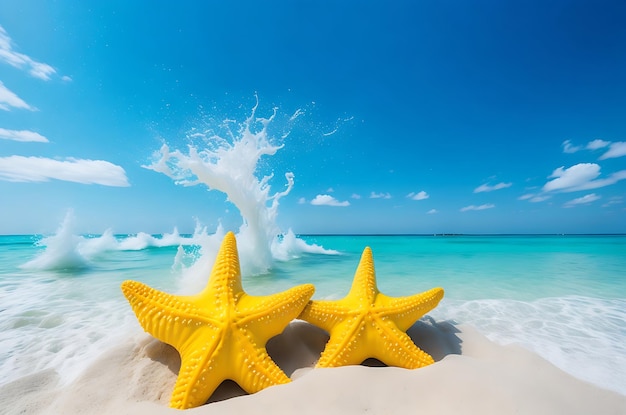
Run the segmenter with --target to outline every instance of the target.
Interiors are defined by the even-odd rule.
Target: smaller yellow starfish
[[[281,333],[288,323],[297,317],[314,293],[314,286],[310,284],[297,286],[281,293],[265,296],[251,296],[243,291],[235,235],[230,231],[224,238],[206,288],[196,296],[175,296],[156,290],[136,281],[124,281],[121,287],[142,327],[156,338],[175,347],[181,355],[181,365],[170,403],[171,407],[179,409],[191,408],[204,404],[220,384],[227,379],[235,381],[248,393],[254,393],[269,386],[286,383],[291,381],[268,355],[264,345],[269,339]]]
[[[366,246],[356,271],[350,292],[345,298],[335,301],[310,301],[299,318],[325,330],[330,334],[330,338],[317,363],[317,367],[333,367],[358,364],[369,358],[376,358],[387,365],[412,369],[421,367],[434,363],[432,357],[417,347],[405,331],[427,312],[435,308],[444,295],[443,288],[436,288],[412,296],[395,298],[386,296],[378,291],[372,252],[370,248]]]

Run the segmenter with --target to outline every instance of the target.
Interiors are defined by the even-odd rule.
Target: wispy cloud
[[[529,200],[529,201],[534,203],[544,201],[552,197],[548,194],[542,194],[528,193],[530,194],[525,194],[519,197],[518,196],[518,200]]]
[[[609,144],[609,150],[600,157],[601,160],[612,158],[616,158],[626,156],[626,142],[614,142]]]
[[[611,142],[599,139],[596,139],[591,141],[586,145],[586,149],[591,150],[595,150],[609,146]]]
[[[392,196],[388,193],[381,193],[371,192],[370,194],[370,198],[375,199],[381,199],[379,198],[386,199],[390,199]]]
[[[588,204],[602,198],[594,193],[591,194],[588,194],[584,196],[571,200],[567,202],[563,205],[564,207],[569,208],[573,207],[577,205],[586,204]]]
[[[26,55],[18,52],[13,49],[13,42],[4,28],[0,25],[0,60],[16,68],[25,70],[32,76],[46,81],[51,79],[51,75],[55,74],[56,70],[50,65],[37,61]]]
[[[467,206],[460,209],[461,212],[472,211],[486,210],[487,209],[495,208],[495,204],[484,204],[479,206],[471,205]]]
[[[410,192],[407,196],[407,198],[409,198],[413,200],[424,200],[429,198],[430,196],[425,191],[421,191],[416,193],[414,192]]]
[[[626,179],[626,170],[621,170],[601,179],[600,165],[593,163],[579,163],[566,169],[562,166],[554,170],[548,178],[549,179],[538,193],[529,193],[518,197],[518,200],[527,200],[531,202],[541,202],[551,198],[554,193],[563,193],[595,189],[615,184],[620,181]],[[573,200],[563,206],[570,207],[575,204]],[[603,143],[595,143],[597,147]],[[591,195],[586,196],[591,197]]]
[[[565,169],[563,166],[556,169],[553,172],[548,178],[553,180],[548,181],[543,187],[543,192],[550,192],[554,191],[567,192],[600,188],[611,185],[621,180],[626,179],[626,170],[622,170],[612,174],[605,178],[599,179],[600,173],[600,165],[593,163],[580,163]]]
[[[69,158],[65,160],[57,160],[48,158],[36,157],[10,156],[0,158],[0,180],[15,182],[45,182],[51,179],[86,184],[97,184],[106,186],[123,187],[130,186],[123,168],[106,161]]]
[[[577,146],[572,144],[570,140],[566,140],[562,143],[563,151],[566,153],[574,153],[584,149],[592,151],[608,148],[608,150],[598,158],[601,160],[626,156],[626,142],[621,141],[619,142],[613,142],[600,139],[595,139],[589,142],[588,142],[586,146]]]
[[[571,140],[565,140],[562,144],[564,154],[565,153],[574,153],[579,151],[583,149],[583,147],[581,146],[574,146],[571,142]]]
[[[475,189],[474,188],[474,193],[487,192],[489,192],[502,189],[507,188],[512,186],[512,183],[506,183],[502,182],[492,186],[487,184],[483,184]]]
[[[351,204],[347,201],[339,201],[333,197],[329,195],[324,194],[320,194],[315,197],[310,203],[313,205],[317,205],[319,206],[323,205],[328,206],[345,207]]]
[[[352,199],[361,199],[361,195],[359,194],[353,193],[351,196]]]
[[[535,195],[529,199],[530,202],[535,203],[542,202],[551,198],[553,196],[546,194],[538,194],[540,195]]]
[[[427,214],[435,214],[439,212],[435,209],[432,209],[428,211]]]
[[[607,202],[602,205],[604,208],[623,203],[623,197],[619,196],[614,196],[616,197],[611,197]]]
[[[0,80],[0,110],[9,111],[11,107],[15,108],[24,109],[35,111],[36,109],[28,104],[20,98],[13,92],[4,86],[3,82]]]
[[[23,142],[39,142],[46,143],[50,141],[47,138],[35,132],[26,130],[11,130],[0,128],[0,139],[4,139]]]

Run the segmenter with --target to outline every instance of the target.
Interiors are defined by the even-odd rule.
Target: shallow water
[[[446,290],[445,299],[429,315],[436,319],[471,324],[498,343],[517,343],[536,352],[571,374],[600,386],[626,394],[626,279],[622,270],[626,269],[626,236],[300,236],[307,246],[321,246],[317,253],[301,252],[286,260],[274,260],[268,272],[244,275],[243,284],[247,292],[260,295],[279,291],[307,282],[316,285],[315,298],[335,299],[343,297],[348,291],[363,248],[369,245],[373,250],[379,289],[386,294],[396,296],[414,294],[439,285]],[[207,268],[215,254],[215,245],[200,247],[207,239],[192,235],[154,235],[151,243],[137,244],[137,235],[71,236],[44,244],[37,236],[0,236],[0,362],[1,384],[47,368],[55,368],[66,381],[73,379],[104,351],[124,338],[142,332],[118,286],[124,279],[135,279],[167,292],[193,291],[207,280]],[[64,249],[49,249],[53,243],[74,244]],[[47,261],[34,261],[48,255]]]

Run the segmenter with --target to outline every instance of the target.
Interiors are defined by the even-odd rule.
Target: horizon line
[[[318,236],[372,236],[376,237],[383,236],[408,236],[431,237],[444,237],[467,236],[626,236],[626,233],[619,232],[615,233],[449,233],[446,232],[442,233],[295,233],[297,237]],[[54,235],[54,233],[47,234],[41,233],[7,234],[0,233],[0,237],[23,236],[41,236]],[[145,233],[148,235],[153,236],[169,234],[168,232],[155,233],[139,232],[132,232],[130,233],[115,233],[114,236],[124,236],[137,235],[140,233]],[[104,234],[98,233],[77,233],[77,235],[88,236],[101,236]],[[180,236],[193,236],[193,233],[179,233]]]

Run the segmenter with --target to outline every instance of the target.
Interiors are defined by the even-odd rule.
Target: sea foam
[[[35,258],[21,265],[20,268],[33,271],[62,271],[69,272],[85,270],[93,266],[95,260],[104,256],[107,252],[122,251],[138,251],[150,248],[197,245],[203,242],[203,235],[194,233],[190,236],[181,236],[176,228],[172,232],[159,235],[151,235],[143,232],[133,235],[114,235],[110,229],[105,230],[101,235],[77,235],[74,230],[74,213],[70,209],[55,234],[43,237],[36,244],[42,249]]]
[[[62,223],[55,234],[44,238],[39,241],[38,245],[45,247],[45,250],[32,260],[22,265],[22,268],[32,270],[80,270],[88,267],[88,260],[80,251],[80,246],[84,238],[76,235],[73,231],[73,211],[68,211]]]
[[[515,344],[520,345],[540,355],[561,369],[579,378],[613,391],[626,395],[626,374],[623,370],[626,366],[626,299],[621,298],[607,299],[578,296],[540,298],[533,301],[522,301],[510,299],[486,299],[466,301],[456,300],[447,300],[430,314],[438,319],[454,321],[472,325],[492,340],[501,344]]]
[[[241,215],[242,223],[237,232],[237,242],[243,276],[267,273],[275,260],[283,261],[295,258],[304,253],[337,254],[320,246],[307,244],[290,230],[283,232],[276,222],[280,200],[290,193],[295,183],[294,173],[284,172],[285,190],[272,193],[270,183],[274,174],[256,177],[261,158],[274,156],[284,145],[276,144],[268,132],[268,127],[275,119],[277,109],[267,118],[257,116],[258,100],[249,116],[242,122],[227,119],[217,126],[209,126],[203,131],[193,130],[189,135],[195,142],[202,141],[202,147],[190,143],[186,152],[171,149],[166,143],[155,153],[153,163],[144,167],[168,176],[181,186],[205,186],[210,190],[216,190],[225,194],[228,201],[235,205]],[[212,266],[215,253],[224,233],[220,227],[213,235],[204,235],[198,259],[187,276],[183,289],[194,291],[205,284],[205,276]],[[297,112],[290,120],[294,120],[301,114]]]

